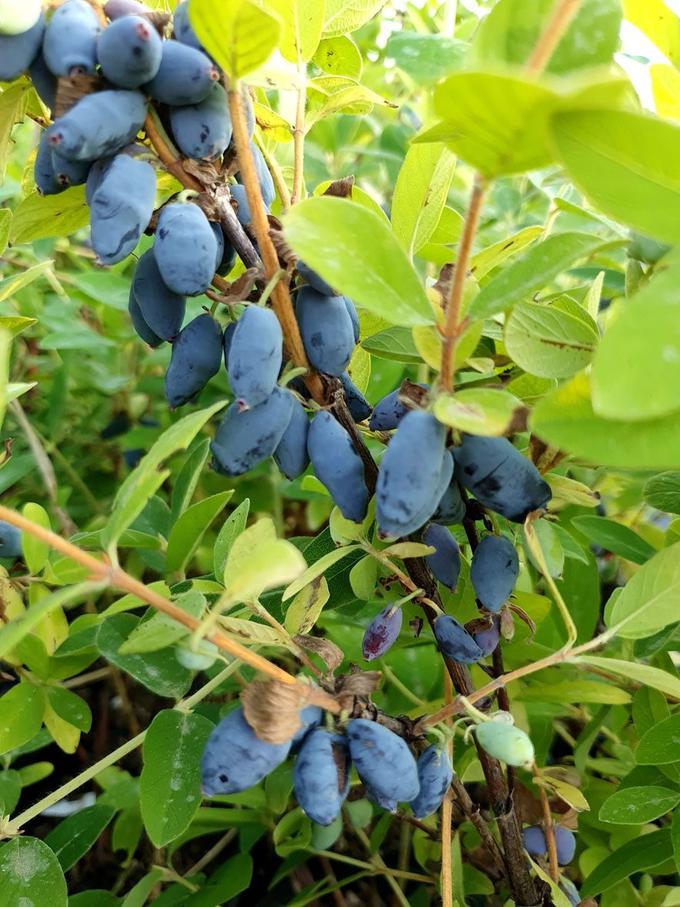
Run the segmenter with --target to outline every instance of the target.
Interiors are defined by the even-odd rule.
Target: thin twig
[[[537,76],[544,70],[579,10],[581,0],[557,0],[555,7],[547,24],[535,46],[526,65],[525,71],[528,75]]]
[[[452,814],[453,806],[450,788],[444,798],[441,808],[441,860],[440,875],[442,907],[453,907],[454,899],[452,871]]]
[[[539,796],[543,812],[543,819],[544,833],[547,845],[549,863],[550,875],[553,881],[557,882],[559,878],[559,870],[556,843],[551,811],[548,796],[545,788],[541,785],[537,785],[539,792]],[[538,773],[538,767],[534,765],[532,770],[535,777]]]
[[[304,177],[304,153],[305,131],[306,85],[306,67],[300,58],[298,64],[298,78],[296,112],[294,132],[294,171],[291,204],[295,204],[301,199]]]

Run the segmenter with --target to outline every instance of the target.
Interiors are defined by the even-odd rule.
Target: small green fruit
[[[29,31],[37,23],[41,13],[42,0],[23,0],[19,3],[15,0],[0,0],[0,34],[7,35],[17,35]]]
[[[524,731],[505,722],[492,720],[478,725],[475,731],[477,739],[481,747],[490,755],[511,766],[528,767],[534,763],[534,747],[530,738]]]

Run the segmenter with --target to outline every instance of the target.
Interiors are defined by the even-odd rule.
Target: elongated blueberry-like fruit
[[[173,344],[171,360],[165,379],[165,390],[166,398],[172,408],[179,407],[196,397],[214,375],[219,371],[222,360],[222,331],[216,321],[208,314],[203,314],[192,320],[179,334]]]
[[[371,787],[371,786],[365,783],[365,792],[368,799],[381,808],[393,814],[397,812],[398,805],[398,801],[396,798],[385,796]]]
[[[304,346],[310,363],[318,370],[337,377],[341,376],[349,364],[355,345],[353,326],[343,298],[339,296],[329,297],[319,293],[311,287],[307,286],[302,288],[298,294],[296,304],[296,313]]]
[[[456,477],[455,468],[454,473],[448,487],[440,500],[436,510],[432,517],[433,522],[447,526],[462,522],[465,516],[466,510],[466,504],[462,497]]]
[[[47,132],[52,146],[62,156],[71,160],[94,161],[117,151],[134,140],[144,123],[146,112],[146,102],[144,96],[137,91],[117,90],[107,90],[84,96],[65,114],[54,122]]]
[[[450,482],[453,471],[453,458],[449,450],[445,449],[442,456],[439,477],[431,497],[424,498],[422,505],[412,513],[410,519],[406,522],[395,522],[390,529],[380,529],[381,535],[391,535],[395,537],[408,535],[423,527],[431,518],[436,508],[437,501],[440,500]],[[386,517],[383,517],[383,523],[385,527],[390,527]]]
[[[319,825],[326,826],[331,824],[338,814],[349,791],[350,779],[350,758],[346,738],[339,734],[333,734],[322,728],[316,728],[307,734],[300,748],[294,770],[294,791],[299,804],[307,816]]]
[[[4,521],[0,521],[0,558],[17,558],[22,556],[21,531],[16,527],[11,524]]]
[[[380,796],[400,802],[413,800],[419,792],[418,774],[415,760],[408,746],[403,739],[385,727],[367,719],[353,719],[347,723],[347,732],[351,757],[362,781]]]
[[[369,427],[374,431],[388,431],[396,428],[404,417],[411,409],[399,400],[400,390],[399,388],[387,395],[378,402],[374,408]],[[419,385],[426,389],[428,385]]]
[[[67,0],[64,4],[55,10],[46,27],[43,45],[43,54],[48,67],[57,76],[67,76],[75,73],[92,75],[96,72],[97,58],[97,40],[101,27],[94,8],[84,0]]]
[[[133,15],[142,16],[153,12],[150,8],[138,0],[108,0],[104,7],[104,12],[109,20],[114,20],[124,16]]]
[[[302,260],[298,260],[296,268],[301,278],[315,290],[323,295],[332,296],[336,295],[335,290]]]
[[[149,162],[135,159],[125,154],[119,154],[112,161],[91,198],[91,234],[93,248],[102,264],[111,265],[124,260],[134,249],[149,223],[154,209],[156,193],[156,176],[154,168]]]
[[[571,830],[561,825],[555,825],[554,829],[557,857],[559,865],[568,865],[573,860],[576,848],[576,840],[575,836]]]
[[[42,0],[23,0],[19,3],[14,0],[0,0],[0,35],[15,35],[24,34],[32,28],[39,21],[42,10]]]
[[[214,275],[217,252],[217,241],[206,215],[198,206],[193,204],[171,203],[163,208],[159,216],[153,250],[162,278],[169,288],[176,293],[192,296],[201,294],[209,287]]]
[[[87,161],[70,161],[64,158],[60,155],[56,151],[52,150],[52,161],[55,174],[59,183],[66,188],[73,185],[81,185],[85,183],[89,174],[91,167],[91,162]]]
[[[240,705],[223,719],[210,734],[201,761],[201,786],[205,795],[231,794],[243,791],[258,783],[286,759],[291,746],[290,741],[280,744],[273,744],[260,740],[246,720]]]
[[[236,252],[232,245],[225,237],[220,223],[210,221],[210,225],[215,237],[217,244],[216,264],[215,269],[217,273],[223,276],[229,273],[232,269],[236,260]]]
[[[228,363],[232,340],[236,327],[236,322],[230,322],[225,329],[223,337],[223,354],[225,366],[228,372]]]
[[[112,162],[115,157],[106,157],[98,160],[91,164],[85,186],[86,201],[88,205],[92,205],[92,200],[97,189],[101,183]]]
[[[321,411],[316,414],[309,429],[308,442],[308,451],[316,476],[326,487],[345,518],[354,522],[360,522],[365,518],[368,506],[369,496],[365,481],[363,462],[354,447],[349,434],[329,412]]]
[[[164,342],[162,338],[156,335],[145,321],[135,296],[133,287],[131,287],[128,306],[128,310],[135,330],[138,336],[146,343],[153,348],[157,347]]]
[[[506,537],[489,535],[482,540],[474,552],[471,567],[471,579],[477,598],[488,610],[498,612],[512,593],[519,574],[519,562],[517,553],[512,543]]]
[[[242,411],[235,403],[231,405],[219,427],[211,447],[214,458],[214,466],[220,472],[227,475],[240,475],[248,471],[273,454],[280,442],[292,416],[294,399],[287,390],[276,387],[270,396],[262,403],[250,409]]]
[[[321,724],[324,715],[323,710],[319,707],[314,705],[310,705],[305,707],[297,714],[301,725],[295,733],[291,741],[291,747],[294,748],[301,743],[309,731]]]
[[[553,829],[559,865],[568,865],[574,857],[576,846],[576,839],[572,831],[563,826],[555,824]],[[548,850],[546,838],[543,828],[539,826],[531,826],[523,829],[522,836],[525,849],[531,856],[546,857]]]
[[[470,633],[457,621],[449,615],[441,615],[435,619],[433,627],[435,637],[438,645],[443,654],[454,661],[465,664],[477,663],[483,656],[482,650]]]
[[[305,410],[298,400],[294,398],[293,412],[289,423],[274,453],[274,458],[283,475],[291,481],[300,476],[306,469],[309,464],[308,439],[310,422]]]
[[[532,462],[523,456],[506,438],[484,437],[466,435],[461,446],[455,450],[454,456],[459,469],[458,478],[474,495],[481,504],[515,522],[522,522],[528,513],[545,507],[551,496],[551,490]]]
[[[453,770],[446,751],[434,745],[429,747],[420,755],[417,761],[417,767],[420,786],[420,790],[416,798],[410,804],[416,818],[424,818],[433,814],[439,809],[453,778]]]
[[[190,22],[189,15],[189,5],[188,0],[184,0],[175,8],[173,22],[175,38],[182,43],[205,52]]]
[[[270,209],[276,197],[276,193],[274,183],[261,150],[255,143],[251,141],[250,146],[254,161],[262,197],[266,208]],[[236,177],[240,183],[242,178],[239,172]]]
[[[17,34],[0,34],[0,81],[13,81],[29,68],[40,55],[41,46],[45,27],[42,15],[37,23],[27,31]]]
[[[251,407],[263,402],[271,393],[276,384],[281,369],[283,336],[278,319],[272,310],[251,304],[246,309],[238,321],[231,341],[228,370],[230,384],[237,402],[242,407]]]
[[[458,544],[447,528],[431,522],[423,532],[422,539],[424,543],[436,549],[434,553],[426,556],[425,560],[436,579],[452,591],[456,588],[459,579],[461,563],[460,552]]]
[[[194,159],[211,161],[221,156],[227,148],[231,140],[232,126],[229,112],[226,92],[219,83],[215,83],[206,98],[198,104],[175,107],[170,110],[170,123],[175,142],[184,155]]]
[[[213,86],[219,79],[219,72],[208,56],[199,50],[176,41],[170,40],[164,42],[160,66],[155,76],[145,85],[145,90],[154,100],[173,107],[200,103],[207,97]]]
[[[372,409],[370,405],[363,395],[352,381],[346,372],[339,376],[343,387],[348,408],[355,422],[361,422],[365,420],[370,416]]]
[[[245,187],[240,184],[235,184],[230,186],[231,198],[236,201],[237,205],[236,210],[237,218],[242,226],[246,227],[250,225],[252,221],[252,216],[246,193]]]
[[[34,178],[38,192],[42,195],[46,196],[60,193],[68,187],[59,181],[55,172],[51,146],[48,141],[47,134],[43,131],[37,150],[34,165]]]
[[[500,638],[500,625],[499,618],[494,615],[490,626],[479,629],[473,629],[469,623],[466,627],[471,633],[477,644],[480,648],[484,657],[491,655],[499,644]],[[478,621],[473,621],[472,624],[484,623],[480,620]]]
[[[387,605],[373,620],[366,629],[362,642],[362,653],[367,662],[382,656],[388,651],[397,639],[401,629],[403,617],[402,609],[393,605]]]
[[[28,68],[28,73],[33,86],[38,95],[45,106],[52,110],[54,109],[56,103],[57,79],[47,66],[43,54],[39,52]],[[0,61],[3,61],[2,37],[0,37]],[[0,81],[2,77],[0,74]]]
[[[138,88],[153,79],[160,67],[163,49],[163,44],[159,34],[148,19],[140,16],[126,16],[116,20],[100,33],[97,44],[97,53],[102,72],[109,81],[123,88],[132,89]]]
[[[406,415],[401,421],[380,464],[376,492],[377,504],[376,513],[377,523],[381,533],[397,537],[405,535],[419,527],[413,525],[415,518],[422,519],[421,526],[432,515],[441,496],[442,463],[446,452],[446,428],[429,413],[421,410],[414,410]],[[431,504],[431,510],[423,516],[423,508],[429,509]]]
[[[136,301],[144,320],[155,335],[164,340],[173,340],[181,329],[184,318],[186,306],[185,297],[171,291],[163,281],[152,250],[148,250],[139,260],[133,276],[133,289]]]
[[[343,295],[343,299],[352,323],[355,342],[358,344],[360,340],[360,324],[359,317],[353,302],[349,297]]]

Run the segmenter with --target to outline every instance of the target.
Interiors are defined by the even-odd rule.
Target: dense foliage
[[[66,0],[62,3],[0,0],[0,749],[0,907],[268,904],[623,905],[680,904],[680,679],[677,666],[680,571],[680,180],[680,20],[662,0],[534,0],[386,2],[382,0]],[[653,62],[621,52],[621,37],[633,30]]]

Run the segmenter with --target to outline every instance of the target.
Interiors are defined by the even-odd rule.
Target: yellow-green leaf
[[[459,391],[453,395],[441,395],[436,399],[433,409],[435,415],[440,422],[463,431],[485,436],[502,436],[508,428],[515,411],[522,406],[521,402],[506,390],[486,388],[476,388]]]
[[[314,626],[330,596],[328,585],[325,577],[320,576],[306,586],[296,595],[286,611],[284,625],[287,631],[293,636],[308,633]]]
[[[239,80],[265,63],[277,45],[281,29],[280,21],[274,14],[253,0],[190,0],[189,10],[191,23],[201,43],[233,82]]]

